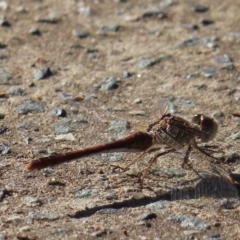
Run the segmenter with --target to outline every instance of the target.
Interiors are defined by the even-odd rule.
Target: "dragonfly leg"
[[[168,154],[168,153],[176,151],[174,148],[171,148],[163,152],[161,152],[157,154],[151,158],[150,162],[147,167],[144,171],[142,177],[141,176],[141,181],[143,181],[143,180],[148,173],[152,165],[157,159],[158,158],[161,156]]]
[[[147,153],[152,151],[152,149],[150,148],[146,150],[132,161],[126,166],[124,167],[119,167],[121,166],[111,164],[110,167],[118,168],[124,171],[128,170],[129,167],[135,163]],[[157,151],[159,149],[158,147]]]
[[[183,169],[186,164],[188,165],[188,166],[198,177],[203,178],[198,172],[198,171],[194,169],[192,165],[189,161],[189,156],[192,149],[192,147],[193,146],[189,145],[184,157],[184,158],[182,165]]]
[[[213,156],[207,152],[202,148],[197,145],[195,141],[192,141],[191,143],[193,147],[197,149],[198,151],[207,156],[213,159],[219,161],[217,162],[222,162],[222,160]]]
[[[183,162],[181,166],[183,167],[181,168],[185,168],[186,163],[188,166],[189,164],[189,155],[191,151],[192,148],[191,145],[189,145],[184,157]]]

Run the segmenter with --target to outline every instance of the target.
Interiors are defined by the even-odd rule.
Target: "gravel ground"
[[[240,219],[239,192],[240,118],[240,77],[239,70],[240,57],[239,44],[240,40],[239,21],[240,3],[236,0],[196,1],[172,0],[154,1],[120,0],[70,1],[50,0],[0,1],[0,199],[0,239],[123,239],[240,239],[239,223]],[[140,129],[145,129],[148,124],[165,111],[167,106],[169,112],[186,117],[199,113],[214,116],[219,125],[219,133],[211,144],[217,147],[216,156],[229,159],[220,167],[232,172],[237,185],[232,185],[221,176],[206,173],[209,166],[206,156],[197,155],[192,164],[206,177],[200,178],[191,170],[182,168],[179,156],[164,156],[154,165],[142,184],[138,180],[139,173],[146,167],[150,156],[145,157],[126,172],[114,170],[110,164],[124,166],[137,154],[106,154],[87,158],[38,171],[27,171],[23,166],[33,159],[54,154],[78,149],[126,136]]]

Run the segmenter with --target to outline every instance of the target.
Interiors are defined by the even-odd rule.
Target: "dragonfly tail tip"
[[[25,165],[25,169],[30,170],[28,171],[34,170],[34,169],[31,162]]]

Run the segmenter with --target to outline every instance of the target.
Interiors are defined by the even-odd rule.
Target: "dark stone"
[[[226,164],[227,163],[234,163],[238,160],[240,160],[240,155],[236,154],[238,153],[234,153],[230,155],[225,159]]]
[[[208,11],[209,7],[208,7],[201,5],[194,5],[196,6],[192,6],[191,9],[191,10],[196,12],[201,13]]]
[[[200,23],[204,26],[206,26],[210,25],[214,23],[214,21],[207,19],[200,19],[199,22]]]
[[[52,115],[60,117],[66,117],[67,115],[66,111],[64,109],[60,108],[54,108],[54,109],[50,111],[49,115]]]
[[[9,129],[5,126],[0,126],[0,134],[2,134],[8,130]]]
[[[145,220],[149,220],[157,218],[157,215],[154,213],[146,213],[142,215],[141,214],[140,219],[141,221]]]

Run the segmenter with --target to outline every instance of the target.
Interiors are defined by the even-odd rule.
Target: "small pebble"
[[[82,189],[84,190],[76,191],[75,193],[75,197],[82,198],[91,198],[97,195],[98,195],[98,191],[95,189]]]
[[[54,12],[54,11],[50,12],[49,13],[46,17],[40,18],[37,19],[38,22],[43,23],[55,24],[59,22],[61,19],[58,13]]]
[[[96,53],[100,51],[97,49],[91,48],[87,48],[86,51],[87,54]]]
[[[28,207],[29,206],[40,206],[44,203],[43,202],[40,198],[28,196],[26,198],[25,196],[25,201]]]
[[[205,230],[210,229],[211,225],[206,222],[205,221],[198,217],[183,215],[181,216],[172,216],[168,217],[168,220],[175,222],[177,222],[181,224],[181,227],[187,228],[185,227],[190,227],[194,229],[202,231]]]
[[[18,123],[17,127],[19,128],[30,129],[34,127],[34,123],[32,122],[22,122]]]
[[[150,227],[149,228],[152,226],[151,223],[145,220],[139,222],[135,225]]]
[[[9,7],[9,2],[7,1],[0,1],[0,9],[4,11],[8,9]]]
[[[156,11],[145,11],[142,15],[141,17],[144,18],[150,18],[154,17],[161,18],[166,17],[166,14],[163,12],[158,10]]]
[[[211,235],[205,235],[203,238],[203,240],[222,240],[223,239],[221,235],[219,234],[215,234]]]
[[[20,7],[19,5],[16,9],[16,12],[21,13],[28,13],[27,7],[26,9],[22,4]]]
[[[2,53],[0,53],[0,60],[3,60],[8,58],[8,56]],[[0,44],[1,44],[1,43],[0,42]]]
[[[183,233],[187,236],[199,233],[201,232],[198,230],[184,230]]]
[[[28,217],[29,217],[36,220],[47,220],[52,221],[57,220],[61,217],[58,214],[49,212],[45,213],[29,212]]]
[[[75,101],[81,101],[85,99],[85,96],[82,94],[80,94],[76,96],[72,99]]]
[[[240,90],[234,90],[234,98],[237,102],[238,101],[240,100]]]
[[[3,200],[7,193],[7,189],[2,185],[0,185],[0,202]]]
[[[182,26],[189,30],[196,31],[199,29],[198,25],[194,24],[185,24]]]
[[[64,109],[60,108],[55,108],[49,112],[49,115],[61,117],[66,117],[67,115],[66,111]]]
[[[90,6],[83,6],[78,9],[79,14],[88,16],[92,14],[92,10]]]
[[[7,93],[5,92],[0,92],[0,98],[2,98],[7,97]]]
[[[53,186],[64,186],[67,185],[63,182],[59,180],[53,179],[51,179],[48,183],[48,185]]]
[[[117,24],[112,24],[114,25],[110,25],[102,26],[101,29],[103,31],[116,32],[120,30],[121,26]]]
[[[96,237],[100,237],[107,234],[106,230],[105,229],[103,230],[96,231],[92,233],[91,232],[91,236]]]
[[[126,120],[118,119],[120,120],[117,120],[110,122],[109,130],[112,130],[116,132],[122,132],[128,130],[130,127],[130,122],[129,122]]]
[[[29,32],[32,36],[33,35],[40,36],[41,34],[41,32],[38,28],[34,27],[30,29]]]
[[[72,125],[72,121],[69,119],[65,119],[61,121],[59,121],[57,122],[51,125],[51,126],[53,129],[55,134],[63,134],[68,133],[73,131],[72,127],[71,123]]]
[[[0,43],[0,49],[4,49],[8,46],[7,45],[1,42]]]
[[[141,116],[145,116],[146,115],[145,111],[138,110],[134,110],[129,112],[130,115]]]
[[[195,72],[193,73],[189,73],[186,77],[187,79],[196,78],[200,77],[200,73],[199,72]]]
[[[24,141],[26,144],[30,144],[30,143],[33,139],[30,137],[26,137],[25,139],[24,137]]]
[[[61,92],[60,94],[59,92],[59,96],[60,96],[65,100],[69,100],[73,99],[72,95],[69,95],[71,94]]]
[[[158,37],[162,35],[163,32],[159,30],[151,29],[153,30],[148,30],[147,32],[148,34],[158,36]]]
[[[61,228],[59,227],[57,228],[53,230],[52,229],[52,234],[65,234],[70,230],[66,228]]]
[[[158,217],[157,216],[155,213],[146,213],[142,215],[138,218],[141,220],[141,221],[154,219]]]
[[[106,195],[105,193],[105,198],[106,200],[110,200],[117,199],[117,195],[114,193],[107,193]]]
[[[218,118],[216,119],[223,117],[224,115],[222,111],[218,110],[216,110],[216,112],[215,110],[213,114],[212,114],[214,118]]]
[[[175,48],[184,47],[189,47],[202,44],[206,44],[210,42],[213,42],[213,39],[210,37],[191,37],[181,41],[177,41],[175,45]]]
[[[233,209],[237,207],[238,205],[239,207],[239,202],[233,200],[227,199],[229,198],[225,198],[216,203],[217,206],[222,209]]]
[[[161,210],[166,209],[170,207],[170,202],[165,200],[159,200],[161,201],[154,202],[150,204],[146,205],[147,210],[148,209],[152,209],[150,210],[155,211],[157,212]]]
[[[226,140],[229,139],[235,140],[240,139],[240,131],[235,133],[234,133],[227,138]]]
[[[74,29],[72,32],[72,35],[79,38],[85,38],[89,36],[90,34],[86,31],[82,30],[78,30]]]
[[[0,153],[3,154],[7,154],[11,152],[11,151],[10,147],[6,144],[2,143],[0,143]]]
[[[135,192],[134,194],[133,192],[132,199],[137,199],[135,200],[140,199],[141,199],[145,197],[145,195],[141,192]]]
[[[84,47],[82,45],[78,44],[74,44],[69,47],[72,49],[84,49]]]
[[[20,224],[21,224],[25,221],[19,216],[17,215],[13,215],[4,220],[4,222],[9,223],[13,223],[17,225]]]
[[[215,23],[214,22],[214,21],[207,19],[199,19],[199,24],[200,22],[203,26],[207,26]]]
[[[142,100],[139,98],[138,98],[134,100],[134,104],[138,104],[142,103]]]
[[[97,213],[104,214],[114,214],[118,212],[118,210],[114,208],[106,208],[102,209],[98,211],[97,212]]]
[[[157,64],[163,61],[164,60],[166,60],[170,58],[172,56],[165,54],[162,55],[156,58],[141,58],[137,63],[137,67],[141,69],[144,69],[155,65],[156,64]]]
[[[221,225],[221,223],[217,221],[214,223],[214,227],[220,227]]]
[[[171,7],[176,5],[176,1],[174,0],[162,0],[159,4],[159,8],[162,10],[167,9]],[[157,240],[159,239],[154,239]]]
[[[55,139],[55,140],[62,141],[76,141],[77,140],[72,133],[68,133],[66,134],[61,134],[56,136]]]
[[[218,47],[219,45],[215,42],[209,42],[208,44],[207,42],[207,47],[214,49]]]
[[[124,71],[122,75],[123,78],[129,78],[133,76],[133,73],[126,71]]]
[[[55,169],[49,167],[44,169],[43,170],[44,176],[47,176],[53,174],[55,171]]]
[[[41,68],[37,69],[34,71],[34,78],[38,80],[45,79],[51,76],[52,76],[53,73],[51,72],[50,68],[46,67]]]
[[[113,90],[117,88],[118,88],[119,82],[115,77],[108,77],[106,78],[105,78],[99,83],[95,86],[95,88],[100,90],[102,91],[106,91]]]
[[[219,56],[218,56],[214,58],[214,62],[220,65],[220,67],[224,69],[228,69],[230,70],[234,68],[234,65],[230,57],[226,54],[223,55]]]
[[[20,228],[19,227],[19,232],[22,233],[31,231],[33,229],[29,226],[24,226]],[[1,237],[0,239],[1,240]]]
[[[38,154],[47,154],[49,152],[45,149],[39,149],[34,151]],[[43,142],[44,142],[44,141],[43,140]]]
[[[7,21],[6,17],[2,17],[1,19],[0,17],[0,26],[5,27],[9,27],[12,25]]]
[[[191,9],[191,10],[196,12],[201,13],[208,11],[209,7],[208,7],[201,5],[194,5],[196,6],[192,6]]]
[[[24,90],[18,86],[14,86],[10,87],[10,89],[8,90],[8,94],[14,96],[21,96],[24,92]]]
[[[31,87],[35,87],[35,83],[31,82],[30,82],[28,86]]]
[[[206,67],[203,69],[203,73],[205,77],[210,78],[218,75],[219,74],[217,70],[215,69],[217,68],[211,67]]]
[[[12,78],[10,74],[2,67],[0,67],[0,85],[4,85],[9,84],[9,80]]]
[[[187,173],[185,169],[179,168],[160,168],[162,169],[158,168],[160,169],[152,169],[151,168],[150,173],[156,176],[164,177],[167,178],[182,177],[186,176]]]
[[[44,110],[42,106],[41,106],[33,100],[26,100],[25,102],[20,105],[16,107],[15,111],[20,115],[27,115],[28,113],[37,112],[43,112]]]
[[[240,39],[240,32],[228,32],[227,35],[227,37],[235,39]]]
[[[0,125],[0,134],[2,134],[7,131],[8,131],[8,128],[7,127],[2,125],[1,127]]]

